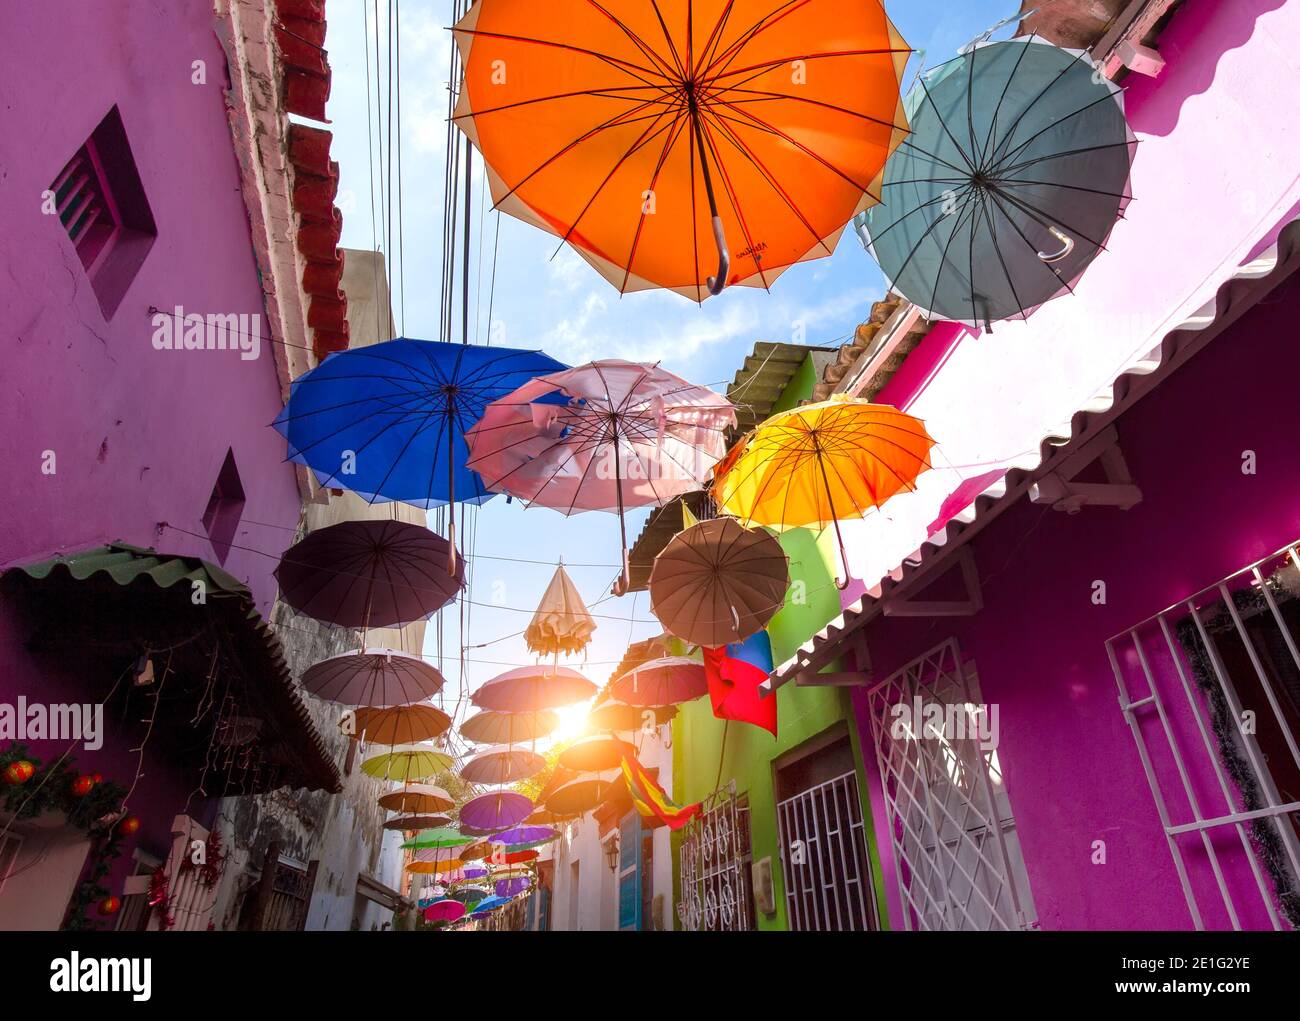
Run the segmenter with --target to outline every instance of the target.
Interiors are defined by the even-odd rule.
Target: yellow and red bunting
[[[629,750],[622,758],[622,770],[636,809],[642,816],[658,818],[673,830],[681,828],[701,811],[701,803],[679,806],[669,798],[663,789]]]

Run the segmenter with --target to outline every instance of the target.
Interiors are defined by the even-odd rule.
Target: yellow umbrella
[[[746,524],[783,528],[834,524],[842,561],[846,551],[838,521],[861,516],[903,490],[913,490],[919,473],[931,467],[927,457],[935,443],[920,420],[888,406],[837,394],[828,401],[806,405],[769,417],[727,455],[715,471],[714,495],[719,509]],[[848,569],[845,561],[845,578],[836,585],[848,587]]]
[[[416,781],[426,779],[450,768],[453,763],[452,757],[427,745],[414,744],[396,746],[390,752],[366,759],[360,767],[366,774],[383,780]]]

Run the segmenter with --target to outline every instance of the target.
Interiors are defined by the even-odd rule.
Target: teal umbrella
[[[1061,49],[1035,37],[973,46],[952,60],[922,75],[905,100],[912,132],[887,165],[882,186],[882,202],[856,217],[856,227],[894,289],[920,308],[926,317],[982,326],[1027,314],[1072,287],[1103,246],[1130,198],[1129,175],[1135,140],[1126,122],[1120,89],[1099,72],[1086,53]]]

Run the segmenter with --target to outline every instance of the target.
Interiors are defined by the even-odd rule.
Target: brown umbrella
[[[616,785],[626,785],[621,769],[610,769],[599,774],[587,774],[560,787],[545,802],[546,809],[556,814],[565,815],[580,814],[595,808],[615,790]]]
[[[285,552],[275,572],[285,602],[299,612],[323,622],[346,627],[368,628],[387,627],[425,619],[456,597],[464,585],[463,562],[453,576],[447,573],[448,541],[421,526],[390,519],[348,521],[314,531]]]
[[[460,769],[460,777],[472,783],[502,784],[536,775],[546,767],[546,761],[542,756],[525,748],[513,748],[507,745],[498,745],[490,748],[476,755]]]
[[[439,692],[445,683],[444,675],[417,656],[387,648],[368,648],[331,657],[313,664],[303,674],[302,683],[305,690],[320,698],[353,706],[363,705],[385,707],[421,701]]]
[[[477,713],[459,726],[461,736],[476,743],[499,744],[510,744],[543,738],[559,726],[559,716],[548,710],[512,713],[488,710]]]
[[[426,784],[411,784],[379,797],[378,802],[382,807],[401,812],[422,813],[430,814],[445,811],[454,807],[455,803],[447,791],[437,786]]]
[[[579,772],[599,772],[605,770],[620,769],[623,756],[632,750],[626,742],[606,735],[599,735],[580,739],[560,753],[557,760],[563,767]]]
[[[678,713],[675,705],[637,706],[614,700],[607,700],[591,710],[587,719],[587,728],[594,731],[631,731],[640,730],[647,726],[656,727],[673,719]]]
[[[451,725],[451,718],[444,712],[431,705],[419,703],[410,705],[386,708],[360,707],[345,714],[342,725],[346,733],[372,743],[387,745],[413,744],[429,740],[447,731]]]
[[[666,630],[692,644],[715,647],[742,640],[762,629],[782,605],[788,585],[788,560],[779,543],[768,531],[746,528],[730,517],[699,522],[676,535],[655,560],[649,582],[652,610]]]
[[[527,647],[534,652],[543,655],[575,654],[585,648],[597,626],[576,587],[561,565],[557,569],[524,635]]]

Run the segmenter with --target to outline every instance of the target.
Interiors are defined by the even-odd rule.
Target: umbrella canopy
[[[541,655],[575,654],[586,647],[596,629],[596,624],[576,587],[561,564],[556,570],[534,615],[524,633],[525,643],[530,650]]]
[[[559,764],[566,768],[581,772],[596,772],[620,768],[623,757],[630,749],[626,742],[604,735],[598,735],[580,739],[561,752],[558,758]],[[503,842],[509,842],[502,836]]]
[[[511,898],[529,889],[531,885],[531,877],[521,876],[513,878],[497,880],[494,886],[496,896],[504,898]]]
[[[474,908],[472,913],[475,915],[481,915],[489,912],[493,909],[501,906],[507,903],[507,899],[497,896],[489,896],[480,901]]]
[[[609,731],[630,731],[639,730],[647,725],[656,727],[672,720],[678,714],[675,705],[636,706],[619,701],[608,700],[588,712],[587,727],[592,730]]]
[[[401,815],[388,820],[383,825],[385,829],[411,832],[442,827],[450,822],[449,817],[441,815]]]
[[[625,509],[662,504],[680,495],[698,490],[726,449],[726,431],[736,425],[735,409],[724,397],[707,388],[694,385],[654,365],[610,359],[543,376],[489,406],[482,420],[467,434],[472,464],[490,488],[569,514],[593,509],[618,513],[624,553],[623,587],[627,584]]]
[[[453,502],[481,503],[494,496],[466,466],[464,432],[480,418],[486,405],[539,375],[564,368],[563,364],[539,351],[401,338],[335,353],[292,383],[289,401],[273,424],[286,437],[290,459],[310,467],[323,488],[348,488],[370,502],[397,500],[427,509]]]
[[[439,875],[446,882],[455,882],[464,877],[460,873],[461,863],[458,859],[450,860],[432,860],[426,861],[416,860],[409,862],[406,866],[406,870],[415,874]]]
[[[489,890],[479,886],[469,886],[460,888],[448,894],[450,898],[472,906],[485,899],[489,894]]]
[[[880,169],[906,132],[898,91],[909,50],[877,0],[765,0],[605,5],[574,0],[537,4],[484,0],[471,6],[454,31],[465,71],[454,120],[484,153],[495,206],[566,240],[620,291],[665,286],[698,301],[734,283],[767,287],[792,263],[831,254],[841,230],[855,212],[877,201]]]
[[[1071,287],[1102,247],[1129,200],[1129,175],[1135,141],[1125,118],[1121,89],[1098,71],[1087,53],[1060,49],[1036,37],[979,45],[922,75],[906,100],[914,131],[887,166],[883,186],[883,204],[866,211],[858,222],[892,289],[912,300],[928,319],[948,319],[978,326],[1026,314]]]
[[[507,783],[534,775],[546,768],[546,761],[544,757],[527,749],[502,745],[491,748],[475,756],[466,763],[459,773],[462,778],[472,783],[499,784]]]
[[[522,825],[500,832],[494,836],[493,842],[505,845],[532,844],[552,841],[560,835],[558,831],[546,826],[538,826]]]
[[[584,776],[569,782],[552,793],[546,802],[547,809],[560,814],[581,814],[598,806],[614,789],[616,784],[626,786],[622,773],[617,769],[611,769],[600,774]]]
[[[480,861],[488,857],[493,852],[493,846],[488,840],[483,840],[465,847],[459,852],[461,858],[465,861]],[[470,839],[478,839],[475,837]]]
[[[524,864],[539,859],[540,852],[536,850],[528,848],[523,848],[518,850],[508,850],[504,859],[504,863],[508,865],[513,865]]]
[[[375,744],[390,745],[411,745],[426,741],[445,733],[451,727],[451,718],[443,711],[431,705],[421,703],[412,705],[385,708],[361,707],[349,711],[342,720],[341,727],[345,732]]]
[[[501,829],[516,825],[531,813],[533,804],[526,796],[516,792],[498,791],[478,796],[465,803],[459,813],[462,825],[487,830]]]
[[[506,712],[528,712],[572,704],[591,698],[598,690],[596,685],[575,670],[567,667],[541,664],[514,669],[498,675],[481,685],[471,696],[472,703],[481,708]]]
[[[378,798],[378,802],[382,807],[401,812],[416,813],[431,813],[443,811],[454,807],[455,803],[447,791],[437,786],[426,784],[411,784],[398,790],[390,792]]]
[[[461,736],[476,743],[499,744],[511,744],[528,741],[547,736],[559,725],[559,717],[548,709],[532,712],[510,712],[482,711],[467,720],[458,727]]]
[[[651,707],[675,704],[693,700],[706,694],[708,689],[704,666],[701,662],[684,657],[662,657],[645,662],[613,681],[609,690],[612,696],[634,707]]]
[[[396,746],[388,753],[363,760],[361,768],[368,775],[384,780],[415,781],[426,779],[450,768],[453,762],[452,756],[426,745],[413,744]]]
[[[427,618],[458,595],[464,584],[462,564],[453,575],[447,572],[449,542],[421,526],[389,519],[348,521],[314,531],[284,553],[275,572],[284,601],[299,612],[323,622],[344,627],[367,628],[395,626]]]
[[[402,848],[413,849],[442,848],[449,848],[462,847],[473,843],[473,838],[466,836],[454,828],[441,827],[422,831],[412,838],[401,845]]]
[[[928,457],[934,442],[921,421],[889,405],[878,405],[839,394],[828,401],[805,405],[769,417],[728,457],[726,469],[719,473],[713,489],[719,508],[747,525],[764,525],[778,528],[834,524],[842,561],[846,553],[838,520],[860,516],[885,502],[900,491],[914,489],[917,476],[931,466]],[[847,565],[839,587],[848,587]]]
[[[302,683],[306,691],[320,698],[349,705],[385,707],[421,701],[439,692],[445,683],[443,675],[420,657],[391,649],[371,648],[346,653],[317,662],[303,672]]]
[[[524,824],[542,826],[563,825],[575,818],[577,814],[557,814],[547,809],[543,808],[533,812],[524,820]]]
[[[699,522],[677,534],[656,558],[648,581],[652,611],[668,632],[696,645],[713,647],[741,640],[762,629],[783,605],[789,581],[788,560],[779,542],[767,531],[746,528],[730,517]]]
[[[450,922],[455,921],[464,916],[466,912],[465,904],[453,899],[446,899],[434,903],[424,909],[423,916],[427,922]]]

